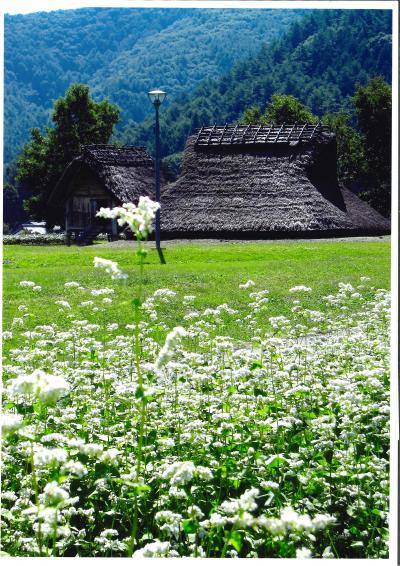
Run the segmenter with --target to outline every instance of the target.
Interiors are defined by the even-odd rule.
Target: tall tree
[[[362,135],[351,125],[351,119],[350,115],[343,111],[338,111],[340,112],[323,115],[322,122],[330,127],[331,130],[336,133],[338,164],[338,178],[345,183],[350,185],[358,181],[365,173],[365,155]]]
[[[52,119],[55,124],[54,128],[47,128],[44,134],[38,128],[31,129],[31,140],[24,147],[21,155],[17,162],[17,181],[32,193],[32,197],[25,202],[25,206],[33,218],[40,220],[44,219],[50,226],[63,221],[56,211],[50,208],[47,204],[48,197],[68,163],[80,153],[82,146],[88,144],[107,143],[112,134],[113,128],[119,119],[119,108],[105,100],[97,103],[90,97],[88,85],[72,84],[64,96],[57,100],[55,104]]]
[[[391,168],[391,124],[392,120],[391,87],[385,81],[382,76],[374,77],[364,86],[358,85],[353,100],[356,110],[358,125],[363,134],[365,158],[366,163],[364,183],[367,189],[363,196],[367,200],[376,208],[385,215],[390,216]]]

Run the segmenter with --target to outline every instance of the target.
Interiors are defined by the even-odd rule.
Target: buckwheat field
[[[132,323],[125,326],[110,320],[107,309],[118,301],[119,288],[127,277],[115,262],[96,257],[93,269],[105,270],[110,276],[110,286],[88,289],[76,281],[65,281],[65,297],[57,303],[70,327],[61,329],[50,319],[46,325],[32,326],[29,314],[29,298],[42,290],[34,281],[19,281],[27,296],[4,336],[2,539],[3,556],[49,556],[262,557],[387,558],[389,471],[389,328],[390,300],[388,290],[374,288],[367,277],[360,277],[359,284],[340,283],[335,293],[326,296],[324,313],[304,308],[303,299],[314,292],[304,281],[286,291],[291,305],[291,317],[268,315],[269,292],[254,281],[242,281],[241,290],[248,298],[247,309],[241,313],[226,304],[204,310],[196,308],[196,296],[185,295],[183,289],[159,289],[147,297],[141,284],[146,251],[141,244],[150,231],[157,205],[144,197],[138,204],[100,212],[130,226],[138,238],[139,281],[132,299]],[[181,326],[170,328],[159,314],[160,307],[173,309],[182,302],[186,310]],[[246,340],[234,339],[223,332],[227,319],[242,326]],[[269,319],[269,331],[261,330],[259,321]]]

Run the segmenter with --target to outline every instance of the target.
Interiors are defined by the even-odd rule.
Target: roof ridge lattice
[[[231,125],[226,124],[219,126],[215,124],[211,126],[203,126],[195,131],[196,138],[195,141],[195,146],[234,145],[265,144],[292,143],[299,142],[309,142],[319,137],[322,132],[330,132],[329,127],[318,122],[317,124],[306,123],[282,124],[273,124],[267,125],[257,124],[239,125],[241,124]]]

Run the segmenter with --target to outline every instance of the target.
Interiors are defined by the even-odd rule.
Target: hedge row
[[[51,233],[47,234],[29,233],[19,233],[21,234],[9,235],[3,235],[3,244],[8,245],[55,245],[64,245],[66,241],[65,233]],[[107,240],[107,234],[99,234],[96,238],[96,240]]]

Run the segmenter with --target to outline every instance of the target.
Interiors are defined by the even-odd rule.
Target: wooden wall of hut
[[[76,176],[72,184],[69,197],[66,203],[66,230],[77,229],[84,229],[94,223],[102,222],[106,231],[110,229],[110,222],[104,221],[95,216],[101,207],[111,207],[116,205],[110,193],[104,187],[89,169],[82,169]]]

